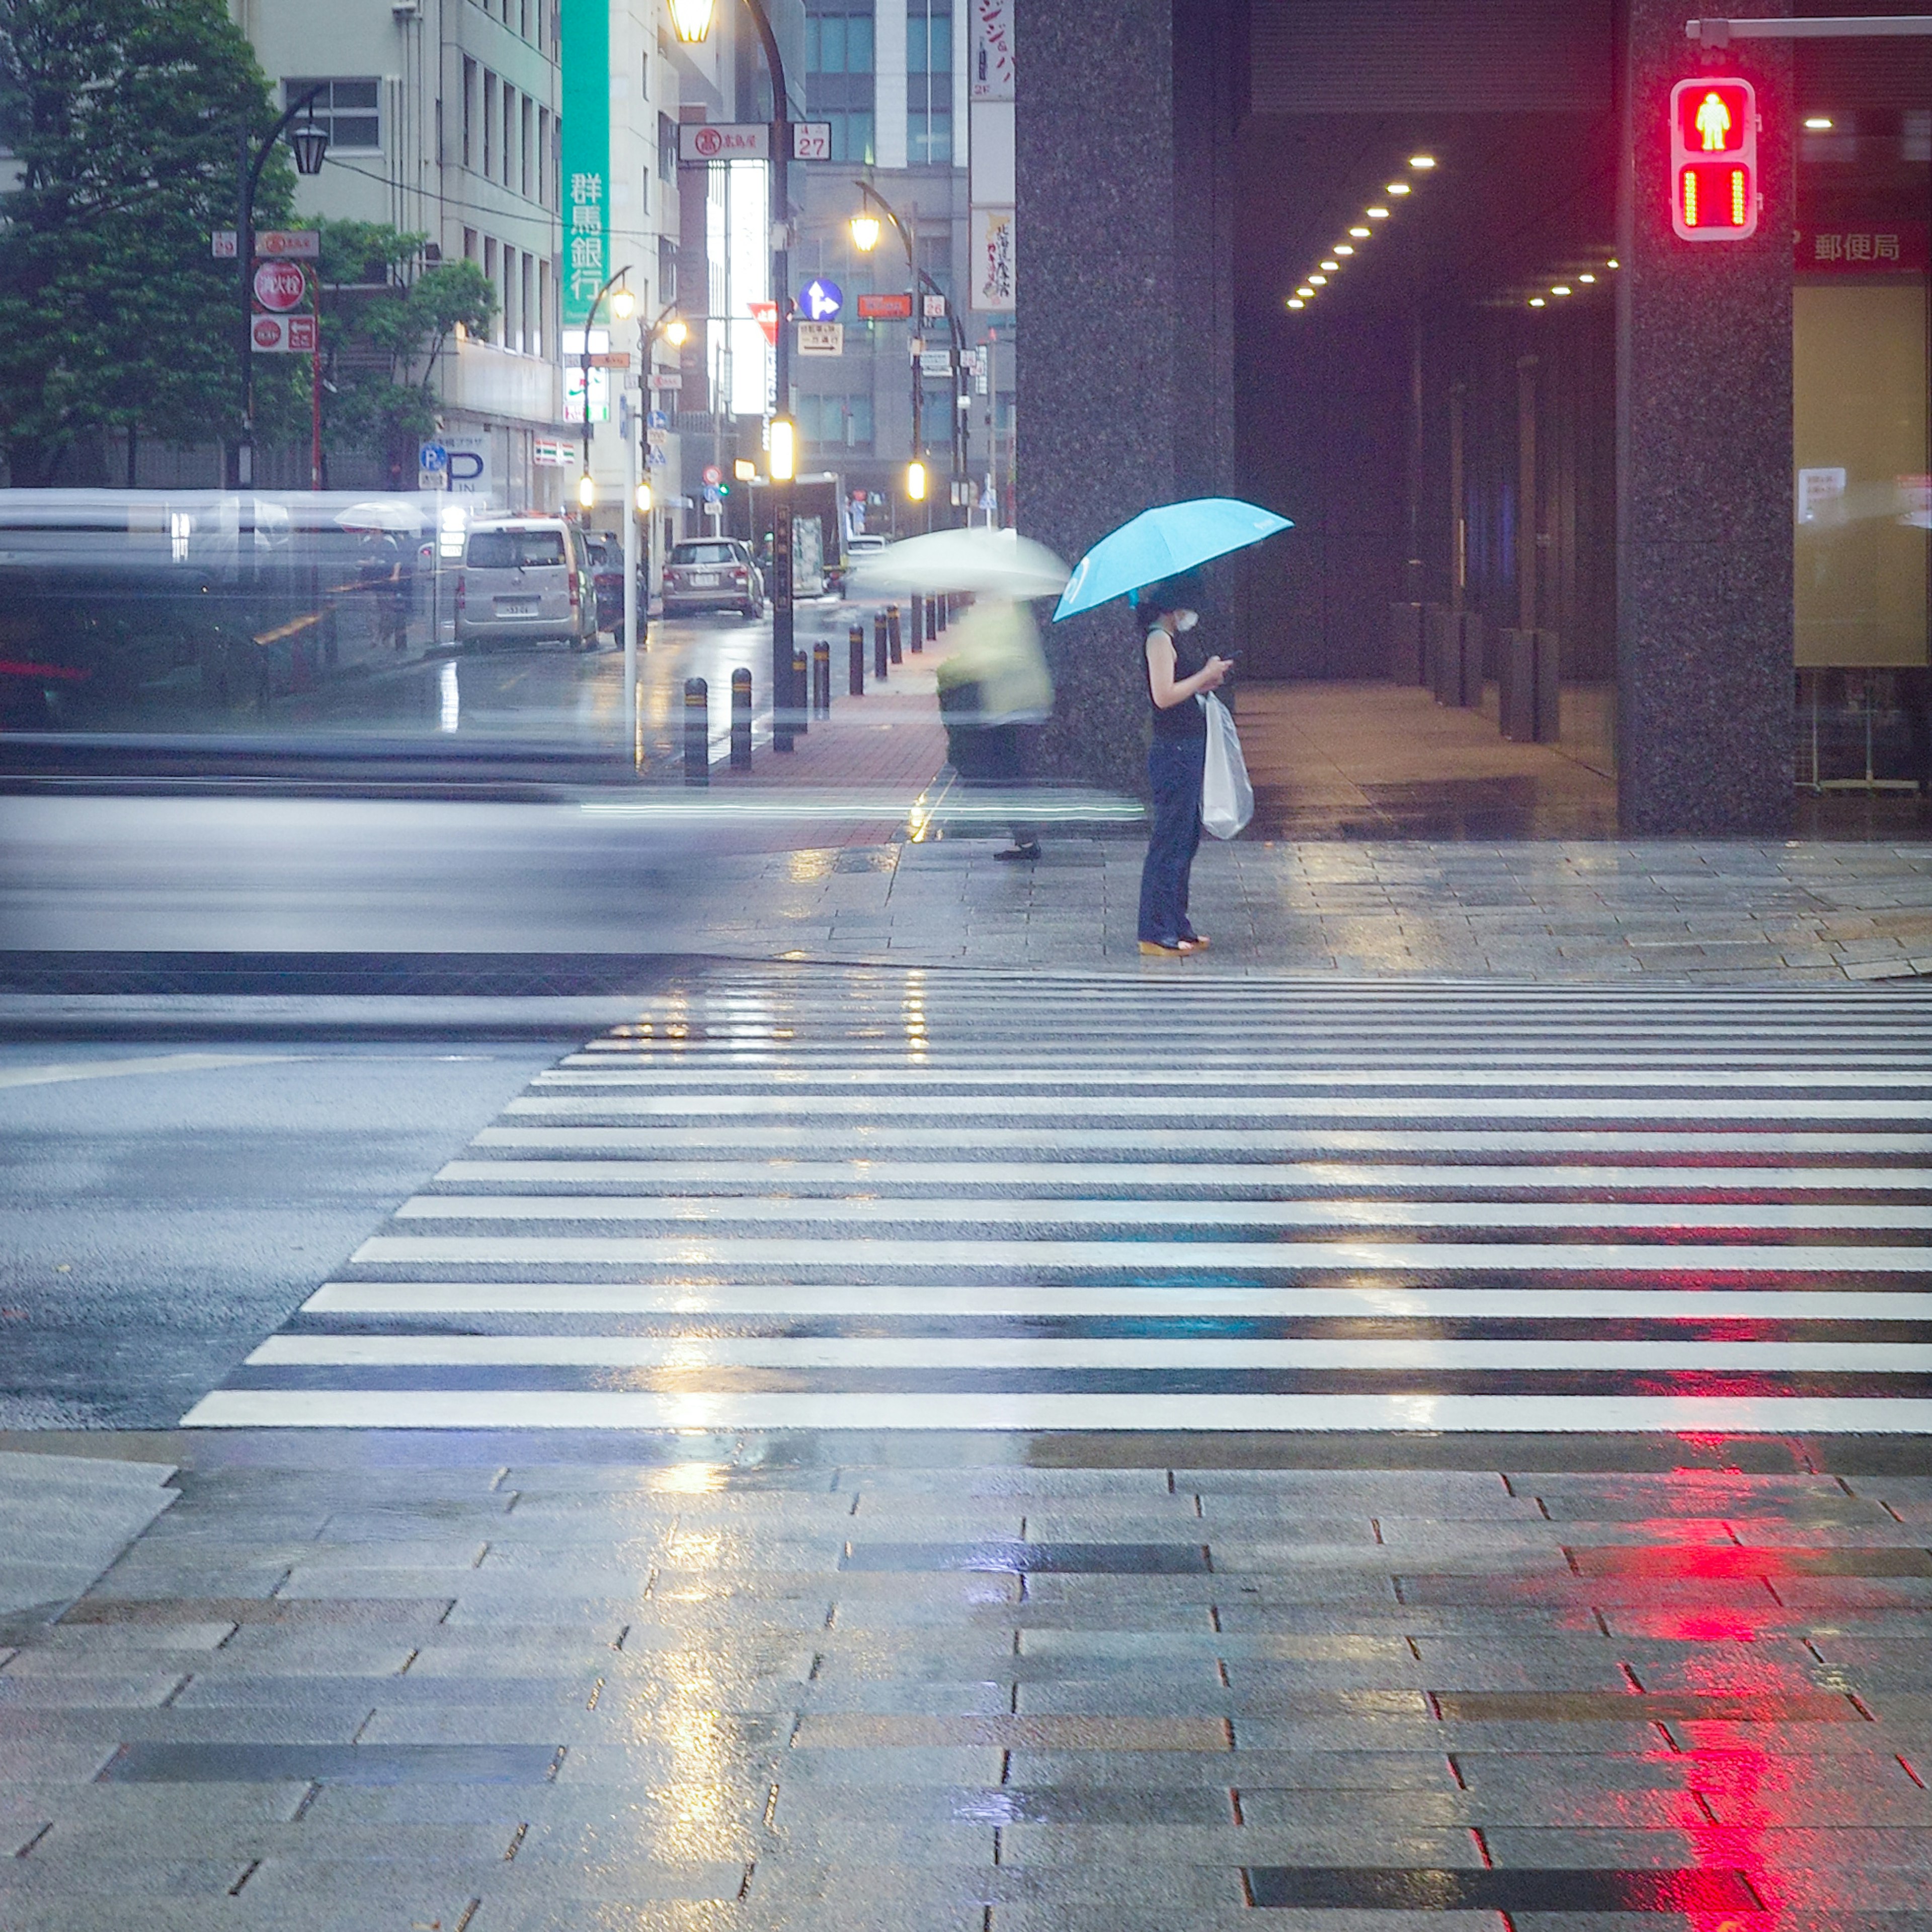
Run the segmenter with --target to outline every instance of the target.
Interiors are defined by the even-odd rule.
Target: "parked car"
[[[621,634],[623,621],[623,550],[621,539],[613,532],[593,532],[587,537],[596,596],[598,628],[616,638]]]
[[[481,520],[470,528],[455,591],[455,625],[458,642],[488,649],[506,641],[561,640],[576,649],[595,648],[599,626],[590,551],[584,534],[576,525],[559,517],[526,517]]]
[[[763,615],[766,595],[765,579],[746,542],[730,538],[689,540],[674,546],[667,562],[662,578],[663,614],[667,618],[705,610],[734,610],[749,620]]]

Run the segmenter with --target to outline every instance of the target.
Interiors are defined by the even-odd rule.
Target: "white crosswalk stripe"
[[[188,1426],[506,1429],[1774,1430],[1932,1432],[1932,999],[1918,988],[1687,991],[1386,981],[1338,983],[751,968],[676,986],[538,1078],[184,1420]]]

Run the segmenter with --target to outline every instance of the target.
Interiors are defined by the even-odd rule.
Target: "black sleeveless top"
[[[1150,668],[1145,662],[1144,648],[1143,674],[1147,680],[1154,736],[1156,742],[1182,742],[1206,738],[1205,713],[1196,699],[1191,697],[1166,710],[1154,704]],[[1197,674],[1204,667],[1208,653],[1192,640],[1197,633],[1190,632],[1172,638],[1176,656],[1174,680],[1178,683]]]

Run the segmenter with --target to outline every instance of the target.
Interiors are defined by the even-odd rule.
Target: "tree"
[[[479,334],[488,330],[498,308],[496,290],[478,265],[467,261],[420,266],[426,237],[367,222],[322,222],[320,263],[324,287],[325,434],[333,445],[363,449],[383,458],[394,480],[414,479],[416,446],[436,428],[438,405],[434,381],[439,362],[458,328]]]
[[[238,296],[235,265],[212,260],[208,233],[235,220],[242,130],[258,142],[278,118],[263,74],[221,0],[0,0],[0,137],[21,166],[22,186],[0,204],[0,440],[16,483],[44,482],[74,440],[92,430],[122,428],[184,442],[233,435],[238,426]],[[292,200],[292,172],[278,153],[264,170],[256,212],[264,226],[285,219]]]

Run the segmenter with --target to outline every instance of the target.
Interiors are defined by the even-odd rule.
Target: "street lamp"
[[[922,291],[946,298],[932,277],[916,265],[913,233],[889,202],[868,181],[854,180],[866,204],[848,222],[854,244],[868,254],[876,247],[882,233],[880,222],[870,211],[873,204],[890,220],[901,239],[915,297]],[[964,334],[952,302],[946,301],[946,310],[954,346],[955,404],[952,429],[952,474],[956,480],[965,474],[963,398],[958,388],[964,376]],[[910,324],[912,341],[912,460],[922,481],[917,492],[908,487],[908,496],[915,502],[926,500],[925,470],[922,461],[922,371],[920,358],[922,324],[916,319]]]
[[[789,92],[782,53],[764,0],[743,0],[757,29],[770,79],[774,112],[770,131],[771,178],[772,293],[777,306],[778,332],[775,348],[776,405],[773,428],[788,418],[790,406],[789,169],[793,139]],[[782,753],[791,751],[795,718],[802,710],[804,694],[796,678],[794,662],[794,635],[793,536],[794,503],[793,484],[774,474],[771,495],[772,516],[772,748]],[[674,32],[682,43],[696,45],[706,40],[715,17],[716,0],[669,0]]]
[[[582,472],[578,487],[578,501],[586,510],[595,506],[595,485],[590,473],[592,434],[590,336],[604,298],[630,270],[627,264],[607,278],[594,297],[584,322],[580,363],[584,392],[582,448]],[[635,298],[627,288],[620,288],[612,298],[613,315],[618,319],[627,319],[634,311]]]
[[[252,484],[254,434],[253,346],[254,208],[261,173],[276,142],[305,110],[309,119],[290,139],[298,173],[308,178],[320,172],[328,145],[328,130],[314,118],[313,104],[331,85],[326,82],[315,84],[290,105],[251,155],[248,125],[243,124],[239,138],[239,188],[236,250],[239,271],[241,317],[240,362],[242,418],[236,454],[236,483],[244,488]]]

